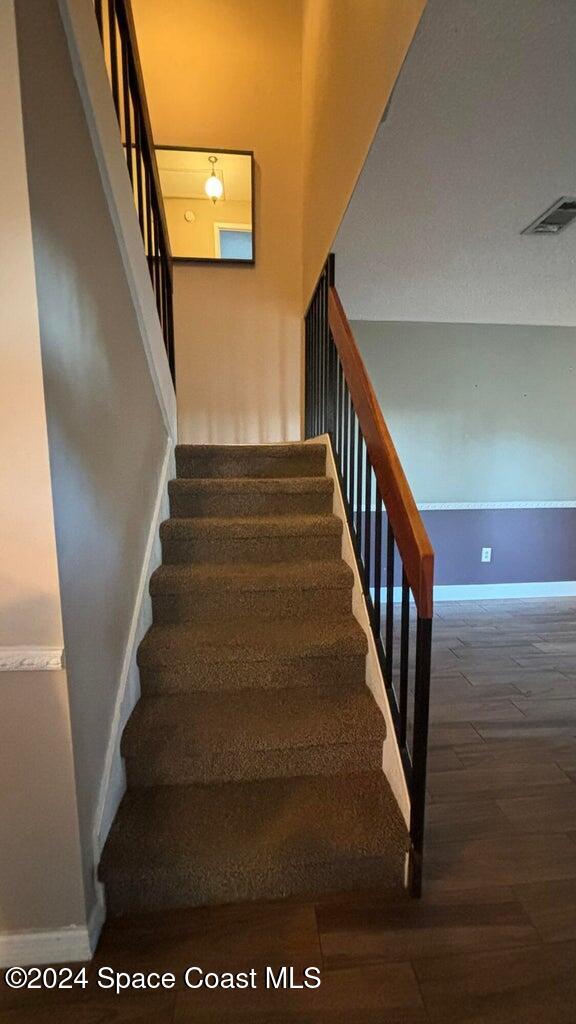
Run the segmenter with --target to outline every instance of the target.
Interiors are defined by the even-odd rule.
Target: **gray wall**
[[[576,328],[497,325],[353,321],[352,327],[417,501],[422,502],[492,502],[561,500],[576,498]]]
[[[92,832],[110,728],[167,437],[150,375],[73,74],[55,0],[19,0],[17,12],[26,144],[30,194],[61,593],[86,890],[89,902],[93,891]]]
[[[576,501],[576,328],[489,325],[354,321],[352,327],[416,499],[420,503],[472,504]],[[576,508],[433,509],[423,513],[436,553],[436,583],[449,585],[462,584],[539,582],[576,579]],[[481,547],[492,547],[492,563],[481,563]]]

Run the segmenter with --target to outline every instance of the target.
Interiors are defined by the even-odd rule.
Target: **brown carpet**
[[[176,451],[178,479],[170,483],[171,518],[161,526],[163,564],[151,578],[154,622],[138,651],[142,696],[125,729],[122,744],[129,786],[109,836],[100,866],[110,913],[375,886],[400,886],[408,836],[381,768],[384,721],[365,683],[366,639],[351,610],[353,575],[341,558],[341,523],[332,513],[332,482],[324,476],[325,446],[295,444],[270,446],[179,446]]]

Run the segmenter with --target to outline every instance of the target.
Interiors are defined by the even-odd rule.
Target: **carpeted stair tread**
[[[251,477],[322,476],[325,472],[326,448],[325,444],[309,444],[296,443],[272,445],[235,445],[231,446],[209,445],[177,445],[175,450],[177,477],[215,477],[220,478],[242,476]]]
[[[262,690],[142,697],[129,721],[122,738],[122,754],[127,760],[128,782],[132,785],[154,785],[311,774],[340,774],[344,771],[379,769],[382,759],[382,744],[386,733],[384,720],[367,686],[359,685],[335,688],[326,684],[314,687],[268,691]]]
[[[272,477],[260,478],[237,477],[219,478],[177,478],[170,480],[168,486],[170,491],[197,493],[208,491],[218,494],[237,493],[291,494],[312,493],[333,494],[333,482],[329,477],[320,477],[288,477],[276,478]]]
[[[138,663],[140,667],[161,667],[168,664],[185,664],[200,657],[216,661],[263,661],[278,657],[307,658],[366,656],[368,648],[365,634],[355,618],[350,615],[340,619],[319,619],[314,621],[286,619],[263,622],[217,622],[186,624],[152,625],[139,646]]]
[[[353,572],[341,559],[332,561],[303,564],[298,562],[274,563],[267,565],[239,564],[161,565],[153,573],[150,580],[150,593],[161,595],[199,590],[250,591],[281,591],[295,590],[300,592],[308,590],[353,589]]]
[[[172,516],[208,516],[266,514],[328,513],[332,511],[333,481],[325,476],[311,477],[256,478],[235,477],[221,478],[187,478],[170,480],[168,487]]]
[[[110,914],[371,887],[402,887],[408,838],[405,824],[381,767],[385,722],[366,684],[367,637],[352,612],[354,574],[341,555],[342,522],[333,513],[334,481],[325,476],[326,445],[291,444],[267,446],[177,446],[177,479],[169,482],[170,516],[160,528],[163,563],[150,577],[153,623],[137,650],[142,693],[121,738],[128,785],[99,864]]]
[[[401,885],[407,831],[387,782],[380,770],[341,776],[316,776],[201,785],[137,788],[127,791],[109,836],[100,865],[100,876],[106,885],[108,907],[113,914],[158,907],[196,905],[303,893],[320,889],[327,891],[365,885]]]
[[[161,540],[182,539],[198,535],[238,539],[255,537],[266,536],[272,537],[283,536],[294,537],[331,535],[340,537],[342,533],[342,524],[340,519],[333,514],[317,515],[271,515],[219,517],[174,517],[164,521],[160,528]]]

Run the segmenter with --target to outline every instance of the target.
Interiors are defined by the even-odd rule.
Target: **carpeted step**
[[[319,776],[204,785],[137,788],[127,791],[111,831],[100,864],[100,878],[105,882],[108,912],[118,914],[163,908],[228,902],[376,886],[401,887],[407,838],[405,826],[382,771],[338,776]]]
[[[216,445],[177,445],[175,449],[177,476],[181,478],[197,477],[210,478],[250,477],[254,478],[273,477],[316,477],[325,475],[326,449],[325,444],[295,444],[222,446]]]
[[[216,619],[229,621],[253,617],[267,619],[282,617],[311,618],[350,613],[353,576],[351,569],[341,560],[310,563],[291,562],[257,566],[253,564],[223,565],[161,565],[152,575],[150,582],[154,620],[159,623],[208,621]]]
[[[244,478],[212,479],[176,479],[169,482],[168,487],[172,517],[186,517],[270,515],[294,515],[331,513],[333,500],[333,481],[325,477],[287,477],[271,479]]]
[[[313,687],[267,691],[220,692],[144,697],[138,703],[124,731],[122,746],[129,786],[151,786],[249,780],[261,778],[337,774],[380,769],[382,764],[382,745],[385,734],[385,722],[366,685],[337,687],[326,685]]]
[[[309,621],[298,619],[279,619],[263,622],[219,622],[161,626],[156,624],[149,629],[138,650],[141,687],[144,694],[156,694],[197,691],[294,687],[328,683],[334,686],[346,684],[364,684],[367,643],[365,635],[356,619],[351,615],[337,620],[327,618]]]
[[[257,563],[330,560],[339,557],[341,550],[342,524],[339,518],[331,514],[327,515],[224,517],[171,518],[161,524],[160,531],[164,564],[207,562],[214,564]]]

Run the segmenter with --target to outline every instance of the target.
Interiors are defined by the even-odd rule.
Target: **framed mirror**
[[[156,155],[172,254],[175,261],[236,264],[255,264],[254,208],[254,154],[248,151],[193,149],[181,147],[157,146]]]

